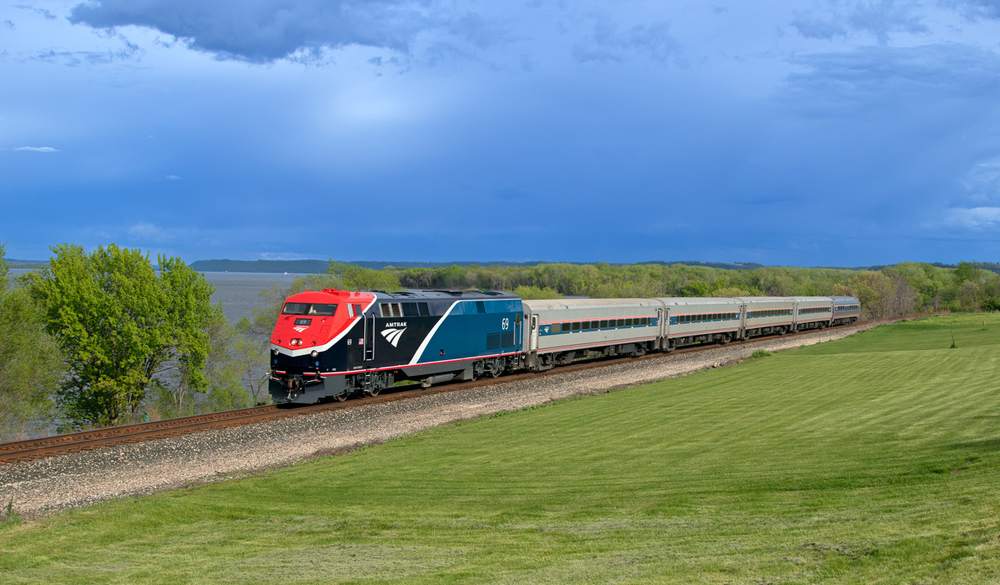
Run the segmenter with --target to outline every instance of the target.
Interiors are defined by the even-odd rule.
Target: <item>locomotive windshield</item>
[[[288,302],[283,306],[282,314],[291,315],[308,315],[331,316],[335,314],[337,306],[336,304],[318,303],[308,303]]]

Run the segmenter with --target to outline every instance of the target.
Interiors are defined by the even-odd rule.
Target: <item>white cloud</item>
[[[17,151],[22,151],[41,152],[46,153],[59,152],[58,149],[52,147],[46,146],[40,147],[24,146],[11,149]]]
[[[182,177],[175,175],[165,175],[164,178],[168,180],[182,180]]]
[[[947,226],[957,227],[969,229],[978,229],[991,228],[1000,225],[1000,207],[977,207],[975,208],[954,208],[947,210],[942,223]]]
[[[1000,158],[993,158],[974,165],[961,180],[962,184],[968,191],[973,201],[980,203],[997,201],[1000,197]]]

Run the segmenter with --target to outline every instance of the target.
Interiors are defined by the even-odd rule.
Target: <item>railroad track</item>
[[[287,408],[282,408],[272,405],[107,428],[14,442],[0,443],[0,464],[41,458],[132,442],[136,442],[289,417],[374,404],[527,379],[538,379],[548,376],[642,360],[668,359],[672,356],[721,347],[713,344],[679,349],[669,353],[652,353],[636,358],[629,357],[601,358],[583,360],[540,373],[521,373],[494,378],[485,378],[468,382],[445,384],[425,389],[416,384],[401,386],[389,392],[346,401]],[[774,339],[769,337],[730,342],[729,346],[738,346]],[[883,324],[892,320],[859,322],[855,325]],[[789,337],[816,333],[817,329],[804,332],[785,334]]]

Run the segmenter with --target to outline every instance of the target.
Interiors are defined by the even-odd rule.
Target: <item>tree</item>
[[[512,293],[525,300],[538,299],[560,299],[564,298],[561,294],[550,288],[540,288],[536,286],[520,286],[513,289]]]
[[[267,389],[270,374],[267,356],[270,332],[264,336],[256,334],[250,320],[244,317],[234,326],[227,324],[213,336],[213,351],[210,357],[208,371],[212,380],[213,394],[213,402],[238,402],[234,399],[222,399],[223,396],[238,396],[237,388],[249,405],[266,403],[269,399]]]
[[[850,280],[850,288],[854,290],[866,315],[874,319],[881,319],[891,316],[892,307],[896,297],[896,286],[892,278],[882,272],[870,271],[864,271]]]
[[[54,339],[45,333],[41,311],[35,306],[26,290],[9,286],[9,271],[5,258],[4,246],[0,243],[0,437],[24,436],[32,425],[49,421],[53,407],[52,396],[57,389],[64,370],[62,357]]]
[[[1000,311],[1000,298],[993,297],[983,300],[980,307],[982,311],[989,312],[995,312]]]
[[[354,291],[371,291],[396,292],[404,290],[396,276],[389,272],[382,270],[375,270],[353,265],[331,259],[326,274],[340,279],[342,288]]]
[[[226,323],[220,306],[212,306],[209,300],[215,288],[198,272],[188,267],[178,258],[165,258],[161,256],[158,260],[160,267],[159,279],[166,294],[166,307],[164,327],[168,335],[171,347],[165,363],[156,374],[157,383],[174,397],[178,413],[185,413],[184,399],[192,399],[208,390],[209,381],[205,374],[205,365],[212,348],[209,329],[222,326]]]
[[[166,364],[177,363],[178,382],[199,391],[205,387],[204,363],[210,348],[206,329],[216,312],[209,300],[214,288],[198,273],[175,258],[159,257],[160,273],[156,272],[148,258],[136,250],[122,249],[113,244],[87,254],[80,246],[64,244],[53,248],[54,256],[47,267],[25,276],[24,283],[44,309],[46,329],[56,338],[66,357],[69,373],[59,393],[59,404],[72,427],[109,426],[135,419],[155,375]]]
[[[975,262],[960,261],[957,265],[953,273],[954,280],[956,285],[961,286],[964,282],[969,281],[977,285],[982,277],[984,271],[980,269],[979,264]]]

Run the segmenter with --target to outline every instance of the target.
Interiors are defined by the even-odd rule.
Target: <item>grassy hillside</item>
[[[778,354],[676,380],[449,426],[338,457],[324,458],[247,480],[103,505],[38,523],[0,529],[0,582],[316,583],[603,583],[607,582],[764,583],[979,583],[1000,580],[1000,317],[990,315],[984,331],[979,316],[944,317],[883,327],[845,340]]]

